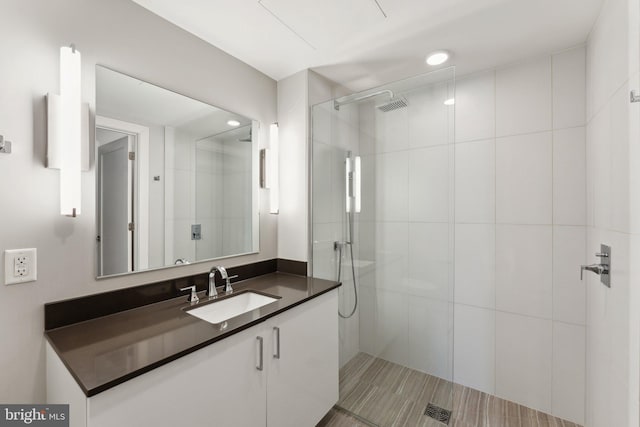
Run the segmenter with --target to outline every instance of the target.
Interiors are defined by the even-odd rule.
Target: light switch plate
[[[26,249],[19,249],[5,250],[4,261],[5,285],[15,284],[34,281],[37,279],[37,248],[28,248]]]

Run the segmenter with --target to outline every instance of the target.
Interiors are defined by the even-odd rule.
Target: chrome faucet
[[[210,269],[209,276],[209,287],[207,295],[210,297],[213,297],[218,295],[215,284],[215,274],[217,271],[220,272],[221,278],[225,281],[224,290],[226,294],[233,292],[233,289],[231,285],[231,279],[239,276],[238,275],[229,277],[227,272],[225,268],[221,266],[215,266]]]

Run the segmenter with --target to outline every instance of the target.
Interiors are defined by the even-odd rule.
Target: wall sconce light
[[[269,189],[269,195],[270,213],[275,214],[279,213],[279,164],[278,155],[279,143],[278,124],[274,123],[270,125],[270,135],[269,144],[270,148],[260,150],[260,188]]]
[[[278,214],[279,210],[279,130],[278,123],[274,123],[270,125],[270,137],[269,142],[270,148],[269,152],[268,171],[267,169],[270,195],[270,213],[274,214]]]
[[[81,214],[81,171],[89,169],[88,150],[88,105],[82,104],[81,91],[81,55],[72,44],[70,47],[60,47],[60,95],[47,94],[47,134],[48,138],[47,147],[47,168],[60,169],[60,214],[75,217]]]

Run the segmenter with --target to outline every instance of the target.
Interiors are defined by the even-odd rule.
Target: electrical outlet
[[[29,248],[27,249],[23,249],[5,250],[5,261],[4,265],[5,269],[5,285],[21,283],[33,281],[37,279],[37,248]]]

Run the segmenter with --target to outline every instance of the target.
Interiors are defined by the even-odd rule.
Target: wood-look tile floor
[[[423,414],[427,404],[432,403],[447,409],[452,409],[453,413],[449,426],[456,427],[581,427],[578,425],[497,397],[383,360],[360,352],[340,370],[340,400],[336,408],[332,409],[316,427],[441,427],[445,425]]]

